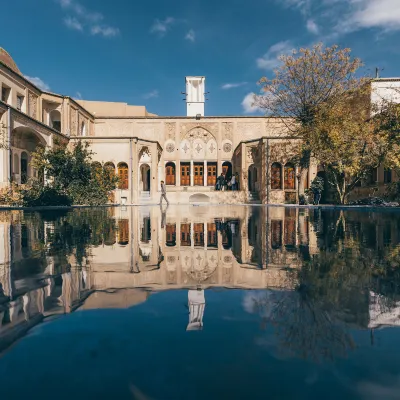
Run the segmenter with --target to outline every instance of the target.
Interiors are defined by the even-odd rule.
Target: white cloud
[[[384,30],[400,30],[400,0],[351,0],[351,8],[349,17],[347,19],[346,24],[349,29],[356,28],[380,28]]]
[[[102,22],[104,19],[104,15],[96,11],[89,10],[83,6],[78,2],[74,0],[57,0],[62,9],[70,13],[64,20],[65,25],[70,29],[84,32],[88,31],[93,35],[99,35],[105,37],[116,37],[120,32],[118,28],[110,26]]]
[[[293,8],[299,9],[303,14],[308,14],[311,6],[312,0],[277,0],[278,4],[283,4],[283,6]]]
[[[238,83],[227,83],[222,85],[221,88],[225,90],[229,90],[230,89],[239,87],[243,86],[247,84],[247,82],[240,82]]]
[[[171,26],[175,21],[175,19],[171,17],[167,17],[164,21],[157,19],[153,22],[153,24],[150,29],[150,32],[153,33],[159,34],[160,36],[164,36],[170,28]]]
[[[76,93],[75,99],[78,100],[82,100],[82,96],[80,92],[78,90]]]
[[[319,27],[313,19],[308,19],[306,25],[307,30],[311,33],[315,34],[316,36],[319,32]]]
[[[100,35],[106,37],[114,37],[118,35],[119,33],[119,29],[108,26],[104,26],[94,25],[91,29],[91,34],[94,35]]]
[[[284,54],[288,54],[292,52],[293,47],[290,41],[282,41],[277,43],[270,47],[266,54],[262,57],[256,60],[257,66],[262,69],[271,70],[277,68],[280,64],[279,56]]]
[[[244,113],[249,114],[250,114],[263,111],[259,108],[259,107],[254,104],[255,103],[256,95],[255,93],[248,93],[244,98],[241,104],[243,108]]]
[[[65,25],[72,30],[83,31],[83,26],[76,18],[72,17],[66,17],[64,20]]]
[[[193,29],[190,29],[187,33],[185,37],[185,39],[190,41],[193,42],[195,41],[195,33]]]
[[[159,92],[158,90],[154,90],[142,96],[146,99],[155,98],[159,97]]]
[[[41,78],[37,77],[32,77],[25,75],[24,76],[25,78],[31,82],[40,89],[44,91],[48,91],[50,90],[50,86],[44,82]]]
[[[315,34],[319,34],[319,27],[324,26],[324,30],[331,31],[327,37],[335,37],[337,40],[337,36],[363,29],[368,29],[375,28],[384,31],[400,31],[400,0],[276,0],[276,2],[285,7],[289,7],[300,11],[306,19],[306,26],[308,31]]]

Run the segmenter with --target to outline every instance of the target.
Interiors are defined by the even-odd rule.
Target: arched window
[[[23,184],[27,183],[28,179],[28,156],[26,152],[22,152],[21,155],[21,184]]]
[[[119,189],[122,189],[127,190],[129,185],[128,172],[128,166],[126,163],[122,162],[118,164],[118,169],[119,185]]]
[[[282,172],[281,165],[278,163],[273,163],[271,167],[271,189],[281,189],[282,187]]]
[[[115,174],[115,165],[111,162],[106,162],[104,165],[104,170],[109,172],[110,173]]]
[[[129,242],[129,220],[127,219],[122,219],[118,221],[118,244],[123,245],[127,245]]]
[[[175,165],[173,162],[169,162],[166,164],[165,171],[166,181],[166,185],[175,185]]]
[[[19,157],[17,153],[15,154],[14,155],[14,172],[15,174],[19,174],[20,169],[19,162]]]
[[[176,224],[167,224],[166,227],[166,245],[169,247],[174,247],[176,244]]]
[[[86,126],[85,122],[82,122],[81,127],[81,136],[86,136]]]
[[[94,162],[92,162],[92,166],[93,170],[97,172],[101,172],[102,168],[102,166],[100,162],[96,161]]]
[[[295,169],[293,164],[291,163],[287,163],[284,168],[284,189],[294,190],[295,188]]]

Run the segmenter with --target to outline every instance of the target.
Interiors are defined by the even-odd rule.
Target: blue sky
[[[363,59],[366,68],[371,74],[376,66],[383,68],[382,76],[400,76],[400,0],[143,0],[21,0],[7,2],[7,17],[2,19],[2,33],[0,43],[11,55],[23,73],[50,91],[88,100],[121,101],[136,105],[146,105],[149,111],[161,115],[185,115],[185,104],[180,93],[184,88],[184,76],[189,75],[206,75],[206,88],[209,92],[205,115],[230,115],[257,114],[258,110],[251,108],[249,93],[258,91],[257,81],[263,76],[273,77],[272,69],[277,66],[277,56],[292,49],[322,41],[327,44],[336,43],[343,47],[351,47],[354,55]]]

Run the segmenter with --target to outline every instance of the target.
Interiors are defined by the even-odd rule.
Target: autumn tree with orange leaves
[[[281,66],[274,71],[275,76],[272,80],[264,76],[260,81],[264,94],[255,98],[257,106],[265,110],[266,115],[280,118],[292,138],[302,138],[302,143],[296,156],[302,177],[301,184],[313,158],[324,168],[341,204],[346,203],[349,195],[356,185],[374,168],[380,165],[391,166],[399,166],[399,136],[396,132],[399,124],[397,108],[392,103],[381,104],[379,110],[375,110],[370,101],[370,79],[357,76],[362,63],[360,59],[352,57],[350,49],[339,49],[336,45],[329,47],[318,44],[310,48],[294,49],[291,54],[280,56]],[[300,187],[300,193],[305,189]]]

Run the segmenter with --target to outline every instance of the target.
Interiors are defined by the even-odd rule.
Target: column
[[[208,233],[208,228],[207,223],[206,221],[204,224],[203,222],[203,230],[204,246],[204,250],[207,250]]]
[[[138,168],[138,158],[137,139],[132,139],[134,140],[130,143],[131,147],[130,152],[131,152],[130,169],[130,188],[131,198],[130,200],[132,204],[137,204],[138,202],[138,188],[139,184],[138,182],[138,178],[140,171]]]
[[[247,191],[248,189],[247,181],[244,177],[244,175],[249,171],[246,171],[246,156],[247,158],[246,151],[246,145],[242,142],[240,151],[241,153],[241,166],[239,175],[240,185],[240,190]]]
[[[194,249],[194,224],[192,221],[190,224],[190,230],[191,244],[191,248]]]
[[[180,182],[181,174],[181,170],[180,161],[176,161],[175,164],[175,173],[176,187],[180,187],[181,185],[181,180]]]
[[[153,143],[151,146],[151,167],[150,180],[151,178],[150,185],[150,197],[151,199],[155,199],[157,198],[158,190],[158,178],[157,180],[158,172],[158,154],[157,143]]]
[[[194,186],[194,164],[192,159],[190,162],[190,186]]]
[[[204,165],[203,178],[204,182],[203,183],[205,187],[208,186],[207,183],[208,174],[207,167],[207,161],[204,161]]]

